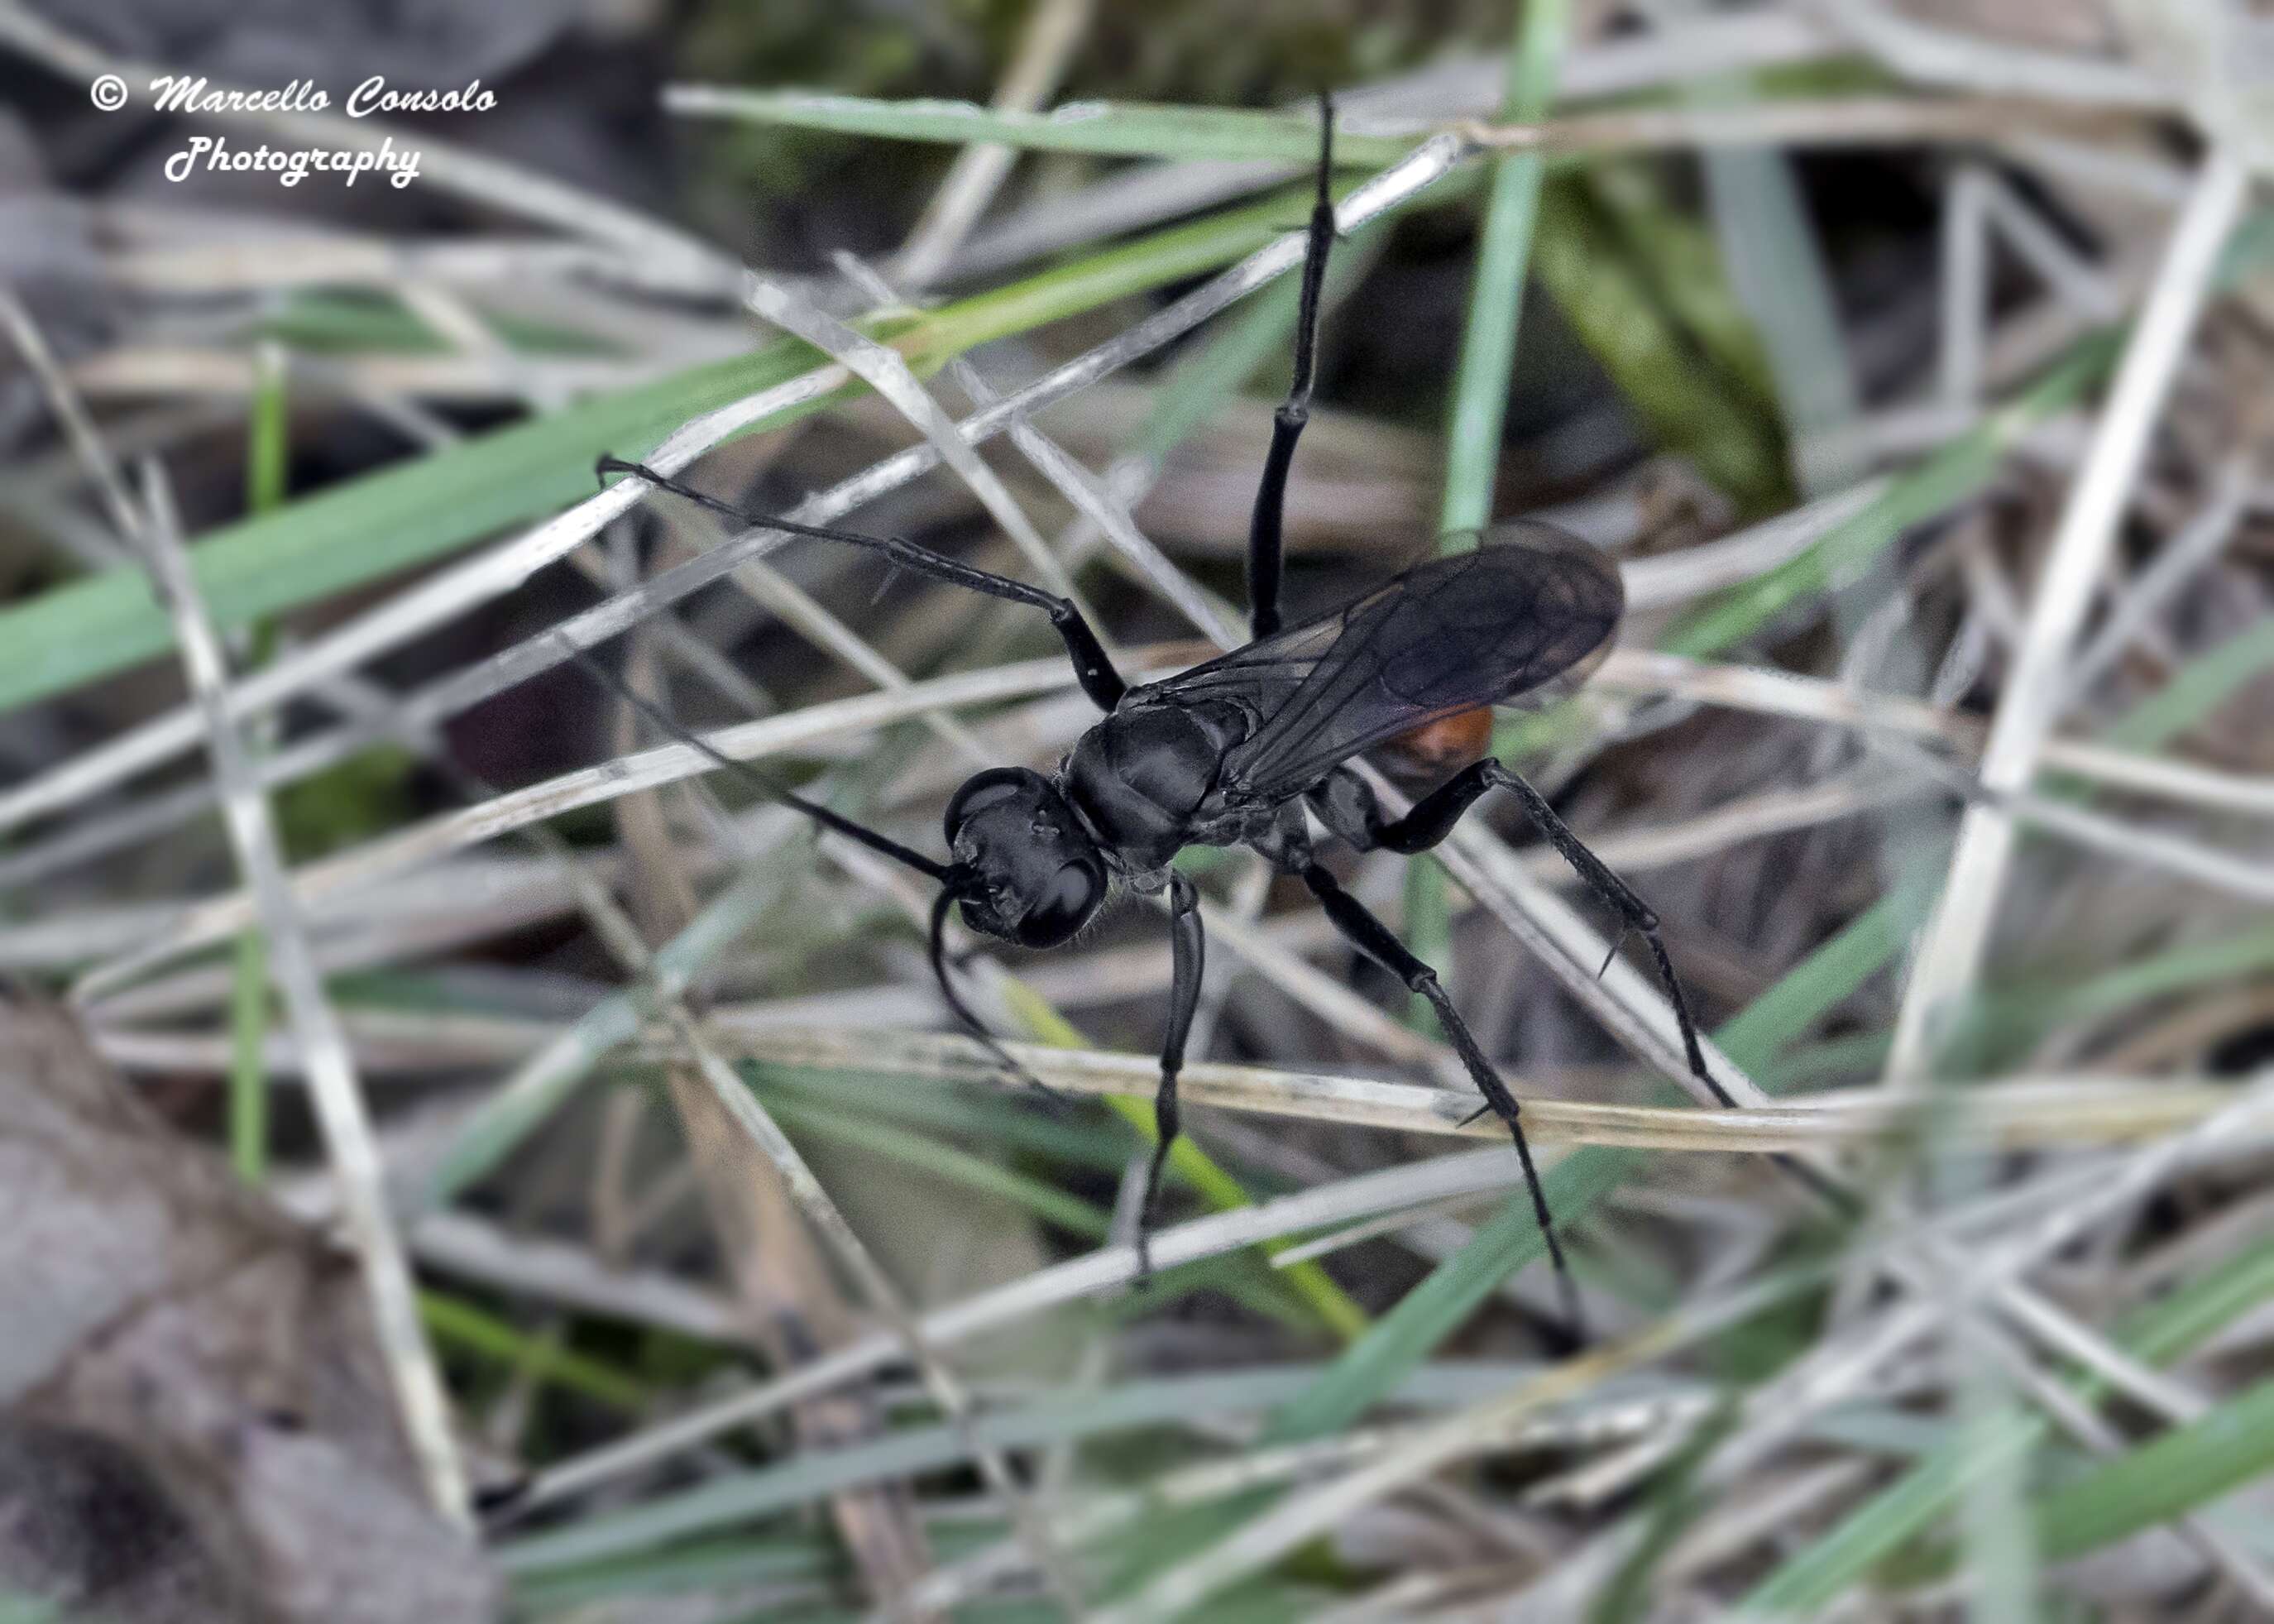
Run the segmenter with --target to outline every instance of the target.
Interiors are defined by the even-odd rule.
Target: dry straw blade
[[[1683,1152],[1765,1153],[1858,1149],[1916,1137],[1931,1114],[1946,1121],[1952,1147],[1971,1152],[2122,1144],[2149,1140],[2192,1126],[2233,1101],[2233,1087],[2204,1080],[2019,1076],[1924,1106],[1869,1089],[1828,1091],[1798,1101],[1730,1109],[1623,1106],[1552,1098],[1521,1089],[1527,1131],[1542,1143]],[[1465,1091],[1220,1062],[1191,1062],[1179,1084],[1190,1104],[1409,1133],[1493,1138],[1505,1134],[1495,1122],[1473,1121],[1478,1101]],[[986,1050],[960,1035],[770,1025],[723,1039],[744,1059],[821,1074],[837,1071],[942,1084],[1013,1085]],[[1050,1087],[1075,1095],[1150,1094],[1158,1062],[1148,1055],[1013,1045],[1010,1052]]]

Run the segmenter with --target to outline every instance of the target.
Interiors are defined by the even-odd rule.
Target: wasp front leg
[[[1292,374],[1288,396],[1275,414],[1273,435],[1252,512],[1246,581],[1253,637],[1266,638],[1281,629],[1280,593],[1284,574],[1284,526],[1286,488],[1296,446],[1308,420],[1324,276],[1337,227],[1331,195],[1333,110],[1324,94],[1320,97],[1321,145],[1301,279]]]
[[[1163,1047],[1156,1102],[1156,1138],[1140,1208],[1137,1246],[1141,1285],[1151,1276],[1150,1236],[1167,1159],[1180,1130],[1177,1084],[1197,1008],[1205,963],[1205,942],[1196,888],[1183,873],[1171,870],[1170,879],[1172,957],[1172,986],[1169,1020]]]

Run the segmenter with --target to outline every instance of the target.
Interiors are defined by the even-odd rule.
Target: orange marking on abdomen
[[[1394,738],[1383,748],[1418,768],[1433,773],[1465,767],[1489,753],[1493,728],[1493,711],[1488,706],[1442,717]]]

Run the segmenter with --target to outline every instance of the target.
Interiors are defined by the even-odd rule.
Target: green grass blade
[[[2007,451],[2023,434],[2077,401],[2104,376],[2117,350],[2113,339],[2102,336],[2078,344],[2020,397],[1894,480],[1877,500],[1797,556],[1701,607],[1675,623],[1660,644],[1668,651],[1697,658],[1722,652],[1767,627],[1794,605],[1821,594],[1836,579],[1864,566],[1912,526],[1928,521],[1980,494],[2000,467]]]
[[[1648,270],[1653,292],[1737,393],[1756,399],[1766,412],[1776,412],[1776,388],[1762,335],[1735,286],[1713,230],[1678,202],[1665,170],[1647,162],[1597,161],[1585,170],[1593,201]]]
[[[964,1093],[907,1086],[907,1079],[892,1075],[833,1071],[825,1075],[759,1062],[765,1085],[798,1098],[801,1104],[824,1109],[841,1109],[867,1121],[894,1122],[914,1130],[968,1135],[1049,1161],[1111,1175],[1119,1173],[1141,1140],[1133,1132],[1123,1133],[1117,1125],[1102,1133],[1097,1121],[1085,1117],[1059,1118],[1033,1112],[1008,1092]]]
[[[980,141],[1017,148],[1116,157],[1231,160],[1276,160],[1302,165],[1315,162],[1318,139],[1316,119],[1310,112],[1258,111],[1205,106],[1099,102],[1072,102],[1042,112],[995,109],[950,99],[885,100],[796,90],[755,91],[684,85],[666,90],[665,106],[674,111],[844,134],[960,146]],[[1350,135],[1337,138],[1336,158],[1344,166],[1378,168],[1396,162],[1420,138]]]
[[[1346,1341],[1363,1335],[1372,1324],[1368,1316],[1315,1261],[1306,1260],[1278,1272],[1291,1288],[1308,1304],[1327,1326]],[[1170,1163],[1214,1211],[1228,1211],[1252,1205],[1249,1194],[1236,1178],[1219,1165],[1187,1134],[1180,1137],[1170,1152]],[[1005,995],[1014,1012],[1038,1040],[1058,1047],[1077,1048],[1090,1046],[1083,1034],[1046,1001],[1014,978],[1005,978]],[[1157,1131],[1150,1103],[1116,1095],[1107,1097],[1107,1104],[1141,1133],[1148,1144],[1157,1143]],[[1293,1243],[1284,1239],[1265,1243],[1261,1250],[1270,1257]]]
[[[1534,265],[1562,313],[1636,414],[1650,439],[1683,457],[1747,513],[1773,511],[1788,501],[1791,491],[1781,432],[1773,406],[1716,362],[1662,294],[1646,248],[1624,232],[1586,174],[1556,175],[1544,189]]]
[[[231,1164],[244,1182],[256,1187],[265,1182],[269,1134],[269,1087],[265,1049],[269,1029],[268,964],[265,933],[257,925],[239,937],[235,950],[229,1013],[231,1049],[229,1079],[228,1135]],[[263,347],[252,397],[246,453],[246,508],[254,516],[273,511],[283,504],[288,476],[290,430],[284,367],[272,347]],[[245,661],[245,670],[257,669],[272,657],[277,637],[273,621],[256,622]]]
[[[386,468],[209,533],[191,548],[200,587],[218,623],[230,629],[439,560],[489,534],[558,510],[595,489],[591,465],[600,453],[643,456],[688,419],[802,374],[825,359],[793,340],[569,407]],[[1291,193],[1136,240],[878,331],[926,372],[973,347],[1220,267],[1284,231],[1300,209]],[[118,570],[75,580],[0,612],[0,713],[111,675],[169,648],[172,630],[137,571]],[[809,402],[745,432],[779,426],[823,409],[827,400]],[[1433,203],[1458,194],[1442,186],[1421,194]]]
[[[1527,1192],[1517,1190],[1460,1250],[1433,1269],[1307,1390],[1273,1415],[1264,1437],[1268,1444],[1291,1444],[1328,1436],[1353,1424],[1442,1345],[1506,1279],[1545,1256],[1544,1241]],[[1551,1208],[1562,1224],[1586,1210],[1641,1163],[1640,1152],[1589,1147],[1566,1158],[1542,1177]]]
[[[546,1574],[701,1536],[801,1507],[840,1491],[953,1468],[969,1459],[968,1439],[959,1426],[933,1421],[830,1449],[809,1450],[667,1493],[629,1508],[605,1513],[510,1541],[501,1553],[504,1568],[516,1575]],[[1089,1390],[1050,1391],[1025,1404],[985,1409],[974,1418],[978,1436],[1003,1449],[1029,1449],[1131,1430],[1247,1416],[1302,1379],[1304,1368],[1275,1368],[1128,1380]],[[1430,1404],[1473,1402],[1493,1386],[1516,1379],[1506,1364],[1475,1371],[1465,1364],[1446,1367],[1441,1384],[1415,1379],[1401,1396]]]
[[[697,1590],[755,1588],[800,1582],[820,1584],[839,1579],[846,1559],[829,1531],[819,1530],[803,1539],[724,1540],[641,1559],[614,1560],[522,1580],[514,1586],[516,1618],[541,1618],[586,1608],[622,1597],[634,1597],[652,1606],[656,1597]]]
[[[2262,1382],[2196,1421],[2107,1461],[2042,1499],[2037,1508],[2037,1537],[2049,1560],[2067,1560],[2189,1513],[2274,1469],[2274,1379]]]
[[[1095,1242],[1105,1241],[1111,1227],[1110,1214],[1097,1205],[930,1136],[781,1099],[769,1089],[769,1106],[781,1121],[804,1134],[835,1140],[895,1160],[971,1190],[1009,1202],[1074,1235]],[[773,1069],[765,1069],[768,1085],[779,1080]]]
[[[451,1294],[429,1289],[419,1292],[420,1318],[437,1341],[516,1369],[621,1411],[638,1414],[646,1409],[650,1396],[642,1386],[609,1365],[570,1349],[550,1346],[484,1310]]]
[[[272,513],[248,517],[207,536],[191,549],[200,586],[218,623],[233,628],[433,561],[494,532],[559,509],[594,490],[591,463],[605,449],[647,451],[686,419],[793,378],[817,363],[814,352],[787,343],[517,425],[331,487]],[[72,582],[0,613],[0,709],[11,708],[102,677],[167,650],[171,627],[137,574],[116,570]]]
[[[445,1206],[498,1165],[581,1088],[607,1054],[633,1039],[654,1012],[660,991],[674,996],[776,905],[802,847],[792,842],[745,866],[734,883],[712,898],[676,935],[655,951],[648,978],[599,998],[545,1050],[534,1055],[460,1122],[434,1159],[418,1201],[427,1206]]]
[[[1485,218],[1476,259],[1450,411],[1441,531],[1449,533],[1478,529],[1490,521],[1495,477],[1544,170],[1541,155],[1529,152],[1495,159],[1492,166]],[[1525,7],[1511,49],[1502,111],[1510,121],[1531,122],[1544,117],[1551,102],[1569,25],[1568,0],[1533,0]]]
[[[1746,1598],[1744,1612],[1811,1615],[1821,1612],[1877,1565],[1942,1515],[1977,1477],[2035,1447],[2050,1431],[2050,1423],[2014,1407],[1977,1420],[1952,1436],[1924,1462],[1786,1561]],[[2274,1294],[2274,1242],[2235,1257],[2134,1317],[2114,1337],[2125,1352],[2157,1364],[2168,1363]],[[2037,1543],[2047,1560],[2058,1560],[2072,1541],[2117,1525],[2107,1507],[2130,1516],[2150,1503],[2142,1478],[2127,1474],[2085,1499],[2066,1503],[2056,1497],[2041,1506]],[[2228,1460],[2213,1443],[2183,1446],[2180,1468],[2202,1474],[2191,1480],[2208,1493]],[[2274,1439],[2274,1426],[2260,1424],[2260,1448]],[[2195,1432],[2191,1427],[2157,1440],[2159,1444]],[[2235,1407],[2230,1402],[2207,1420],[2228,1416]],[[2110,1469],[2145,1452],[2133,1452],[2102,1470]]]
[[[1440,527],[1441,548],[1465,548],[1492,518],[1495,482],[1545,167],[1542,154],[1525,153],[1494,159],[1450,405]],[[1544,117],[1550,108],[1570,22],[1567,0],[1534,0],[1524,7],[1508,61],[1502,115],[1510,122],[1533,122]],[[1405,874],[1404,940],[1418,957],[1442,971],[1450,956],[1450,916],[1443,872],[1434,861],[1411,864]],[[1419,1031],[1438,1033],[1437,1017],[1426,998],[1415,993],[1409,1000],[1406,1022]]]
[[[1275,1416],[1269,1435],[1276,1442],[1298,1441],[1330,1431],[1366,1412],[1444,1340],[1502,1280],[1545,1254],[1527,1196],[1518,1190],[1504,1209],[1386,1314],[1306,1391]],[[1713,1036],[1736,1064],[1753,1074],[1894,956],[1923,899],[1905,894],[1886,899],[1817,948]],[[1572,1223],[1648,1159],[1640,1152],[1588,1146],[1564,1158],[1544,1180],[1559,1223]]]
[[[1990,1072],[2035,1045],[2051,1031],[2083,1022],[2110,1019],[2158,999],[2256,974],[2274,966],[2274,928],[2262,927],[2160,952],[2150,958],[2091,974],[2068,966],[1999,980],[1977,998],[1954,1037],[1953,1050],[1972,1070]],[[1870,1069],[1882,1063],[1890,1042],[1890,1029],[1880,1028],[1796,1049],[1780,1062],[1788,1078],[1822,1078]]]
[[[2262,620],[2186,662],[2165,684],[2105,732],[2104,738],[2109,744],[2141,751],[2156,750],[2191,727],[2274,665],[2274,620]]]
[[[1878,501],[1800,555],[1756,579],[1723,594],[1676,622],[1659,645],[1667,651],[1698,658],[1721,653],[1762,631],[1793,605],[1823,593],[1834,581],[1864,566],[1911,526],[1934,518],[1980,494],[2002,465],[2004,455],[2022,434],[2079,401],[2105,378],[2125,344],[2129,326],[2119,323],[2081,337],[2014,398],[1892,482]],[[2274,634],[2262,626],[2234,639],[2222,663],[2204,668],[2174,706],[2191,706],[2202,703],[2195,687],[2217,691],[2274,661]],[[2239,226],[2222,259],[2218,285],[2226,288],[2274,258],[2274,211],[2260,211]],[[2158,725],[2152,707],[2143,707],[2150,718],[2136,724],[2137,734],[2111,740],[2145,748]]]

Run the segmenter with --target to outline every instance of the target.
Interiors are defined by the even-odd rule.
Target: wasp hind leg
[[[1537,828],[1593,893],[1615,915],[1623,928],[1645,939],[1675,1019],[1689,1070],[1721,1106],[1734,1108],[1737,1103],[1707,1068],[1698,1031],[1661,937],[1656,913],[1580,840],[1532,785],[1490,757],[1472,763],[1396,820],[1383,819],[1370,787],[1348,768],[1339,770],[1314,798],[1323,822],[1360,850],[1386,850],[1409,856],[1427,851],[1444,841],[1473,804],[1492,789],[1503,789],[1514,795]]]
[[[1575,1348],[1586,1342],[1583,1309],[1520,1119],[1520,1107],[1481,1049],[1431,967],[1411,952],[1393,933],[1339,884],[1329,872],[1314,860],[1297,872],[1338,932],[1367,958],[1400,978],[1410,991],[1427,999],[1486,1104],[1507,1125],[1515,1144],[1536,1217],[1555,1276],[1566,1332]]]
[[[1495,787],[1513,793],[1536,827],[1592,892],[1617,917],[1623,926],[1645,940],[1675,1020],[1688,1071],[1721,1107],[1736,1109],[1739,1104],[1708,1068],[1700,1033],[1660,931],[1657,915],[1622,878],[1584,844],[1532,786],[1491,757],[1473,763],[1396,820],[1383,819],[1371,788],[1348,767],[1340,768],[1310,798],[1322,822],[1359,850],[1388,850],[1409,856],[1427,851],[1446,839],[1472,804]],[[1852,1217],[1859,1209],[1852,1194],[1818,1168],[1786,1153],[1776,1153],[1771,1159],[1834,1211]]]

